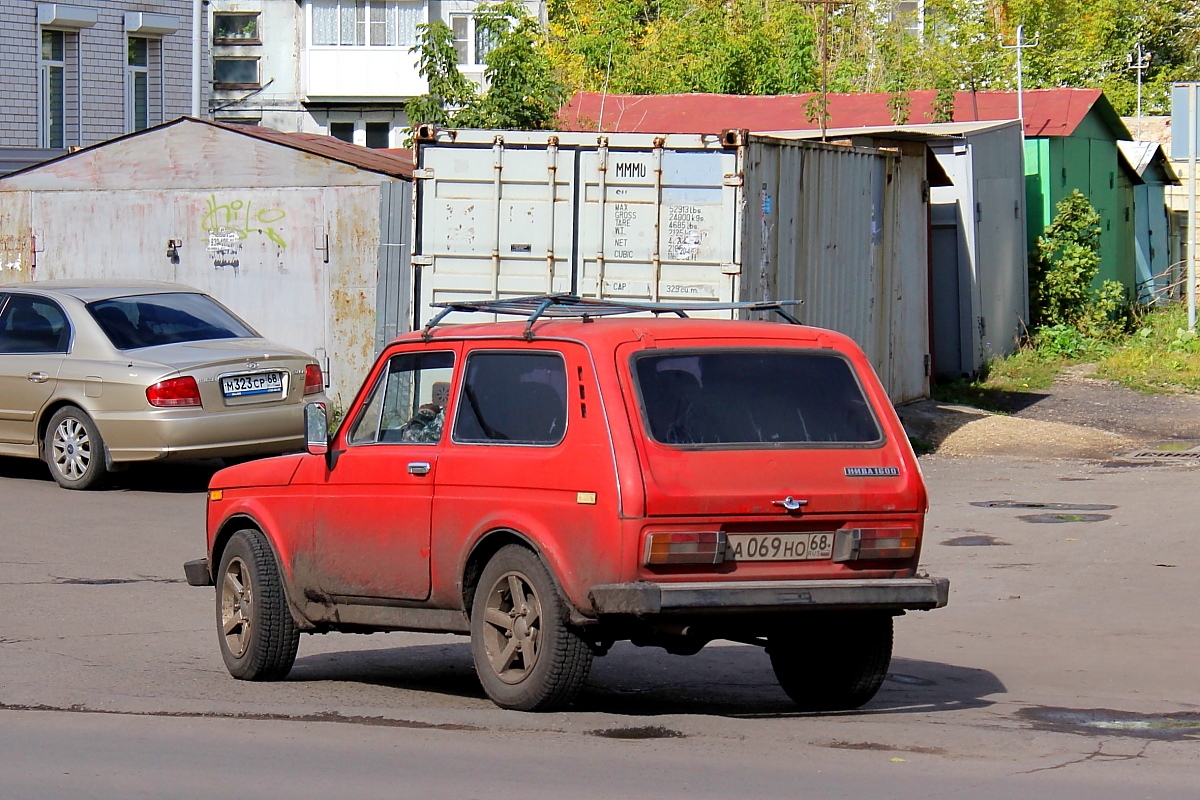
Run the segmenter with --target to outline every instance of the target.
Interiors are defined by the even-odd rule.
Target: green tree
[[[418,70],[428,83],[428,93],[412,99],[405,106],[411,129],[420,124],[431,124],[439,126],[450,126],[455,110],[469,107],[479,101],[474,85],[459,71],[453,33],[444,22],[437,20],[431,23],[418,25],[418,44],[411,49],[418,57]]]
[[[452,31],[439,20],[419,27],[419,43],[412,49],[417,53],[419,71],[429,84],[429,93],[410,101],[406,107],[411,127],[427,122],[441,126],[529,130],[557,128],[557,112],[567,98],[567,91],[556,75],[546,51],[544,30],[517,0],[505,0],[499,3],[481,6],[476,12],[476,25],[481,37],[493,44],[485,56],[484,89],[481,93],[459,70]]]
[[[1037,241],[1037,253],[1031,268],[1030,300],[1035,324],[1042,327],[1070,328],[1087,336],[1106,337],[1123,328],[1127,318],[1127,299],[1125,289],[1119,282],[1106,281],[1098,288],[1092,287],[1100,265],[1100,216],[1081,192],[1074,190],[1056,205],[1057,214]]]

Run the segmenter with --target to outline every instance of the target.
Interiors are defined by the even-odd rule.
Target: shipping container
[[[924,147],[882,149],[824,144],[786,135],[726,131],[709,134],[615,134],[421,129],[417,133],[413,254],[414,325],[422,325],[435,312],[434,303],[521,296],[546,292],[572,292],[587,297],[666,302],[803,299],[798,314],[804,321],[848,333],[864,348],[896,403],[928,396],[928,229]]]
[[[867,147],[896,149],[927,148],[931,156],[926,173],[931,231],[929,235],[932,367],[937,378],[950,379],[979,374],[989,359],[1013,353],[1026,330],[1028,315],[1025,191],[1023,172],[1023,139],[1019,120],[992,122],[940,123],[829,130],[827,137]],[[926,210],[914,205],[901,208],[904,227],[921,224],[916,217]],[[793,134],[810,138],[820,134],[806,131]]]
[[[162,280],[186,284],[216,297],[267,338],[315,354],[326,371],[328,394],[335,405],[347,406],[379,349],[407,326],[410,311],[408,232],[411,219],[411,161],[329,139],[184,119],[75,153],[0,179],[0,283],[56,279]]]

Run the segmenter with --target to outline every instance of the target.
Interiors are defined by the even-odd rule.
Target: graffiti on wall
[[[243,242],[253,234],[264,235],[270,241],[282,249],[287,246],[280,223],[286,218],[286,211],[276,207],[256,208],[252,200],[237,198],[220,201],[214,193],[208,198],[200,225],[208,238],[206,250],[215,268],[239,268]]]

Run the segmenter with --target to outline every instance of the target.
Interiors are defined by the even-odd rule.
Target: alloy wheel
[[[240,557],[235,557],[228,564],[222,582],[222,595],[221,612],[222,634],[229,652],[235,658],[240,658],[245,654],[250,642],[252,622],[253,600],[253,588],[247,565]]]
[[[78,480],[86,474],[91,464],[93,454],[91,440],[85,427],[80,421],[72,417],[65,417],[55,428],[51,443],[53,463],[60,474],[71,480]]]
[[[515,684],[524,680],[535,667],[540,653],[542,634],[541,603],[528,577],[519,572],[511,571],[500,576],[490,590],[486,600],[483,639],[488,660],[498,678],[508,684]]]

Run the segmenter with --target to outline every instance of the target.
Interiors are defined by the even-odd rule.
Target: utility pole
[[[821,64],[821,93],[819,115],[821,135],[821,140],[825,142],[828,125],[828,103],[827,99],[828,77],[828,53],[829,19],[831,7],[853,5],[853,0],[801,0],[801,4],[821,6],[821,18],[819,52],[819,60]]]
[[[1135,137],[1140,140],[1141,136],[1142,110],[1142,94],[1143,74],[1148,67],[1153,54],[1147,51],[1143,52],[1143,45],[1139,42],[1136,47],[1136,57],[1132,54],[1127,54],[1127,69],[1137,71],[1137,102],[1136,109],[1137,125]]]
[[[1001,42],[1000,46],[1004,49],[1016,50],[1017,91],[1018,98],[1018,117],[1021,121],[1023,130],[1023,64],[1022,53],[1024,49],[1035,48],[1039,45],[1040,37],[1031,43],[1025,42],[1023,36],[1023,24],[1018,24],[1016,30],[1016,40],[1014,45],[1005,45]]]

